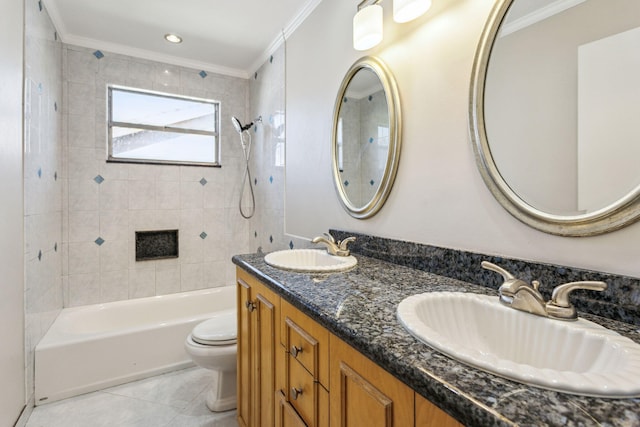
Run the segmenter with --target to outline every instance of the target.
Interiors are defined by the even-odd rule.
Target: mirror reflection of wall
[[[637,81],[640,70],[640,3],[636,0],[591,1],[571,2],[574,6],[547,16],[541,20],[548,2],[523,0],[514,0],[497,36],[490,58],[486,76],[484,112],[487,136],[493,158],[501,176],[511,189],[528,204],[547,213],[561,215],[587,214],[606,207],[633,191],[640,183],[640,174],[635,164],[640,155],[640,128],[636,124],[640,111],[640,86]],[[562,2],[551,2],[554,7]]]
[[[372,57],[364,57],[354,63],[345,76],[337,95],[334,113],[333,136],[333,167],[334,181],[341,203],[350,214],[357,218],[367,218],[376,213],[383,205],[390,191],[397,170],[401,140],[399,101],[397,88],[392,76],[381,61]]]
[[[362,206],[372,199],[380,184],[380,180],[383,175],[386,164],[389,146],[389,120],[387,112],[388,108],[384,91],[380,90],[362,97],[350,96],[349,90],[343,100],[343,104],[340,111],[339,128],[341,132],[338,139],[339,143],[342,182],[345,186],[345,191],[350,201],[357,206]],[[348,145],[341,142],[340,136],[345,140],[350,141]]]

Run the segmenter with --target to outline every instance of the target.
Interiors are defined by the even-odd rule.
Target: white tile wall
[[[310,242],[284,235],[284,164],[279,162],[277,155],[285,143],[284,123],[285,101],[284,83],[285,65],[285,50],[282,45],[260,68],[250,79],[250,108],[251,114],[247,119],[251,120],[262,115],[262,124],[251,130],[253,141],[251,164],[251,172],[255,183],[256,213],[250,222],[249,239],[252,251],[261,250],[265,252],[289,248],[291,244],[295,248],[310,247]],[[239,158],[241,164],[237,169],[236,181],[240,182],[244,168],[244,160]],[[240,145],[237,134],[235,144]],[[239,184],[233,190],[239,192]]]
[[[63,306],[62,281],[62,189],[62,141],[63,127],[62,48],[46,10],[40,10],[37,1],[25,1],[25,87],[24,194],[25,272],[26,276],[25,289],[26,328],[25,333],[25,355],[27,402],[33,395],[34,361],[34,349]],[[81,235],[90,224],[90,219],[82,217],[73,231],[74,236]]]
[[[234,267],[230,260],[233,254],[250,252],[249,225],[237,212],[238,194],[242,154],[230,121],[232,115],[244,117],[247,110],[249,84],[248,80],[208,73],[204,79],[196,70],[104,52],[104,57],[98,59],[94,54],[95,50],[66,45],[64,49],[64,82],[67,89],[65,101],[68,136],[64,147],[68,169],[68,186],[64,186],[63,245],[65,284],[65,301],[67,306],[157,295],[234,283]],[[123,85],[213,99],[221,101],[221,168],[106,163],[107,128],[106,123],[106,84]],[[175,260],[135,261],[135,230],[179,229],[179,258]],[[105,241],[101,246],[94,243],[99,237]],[[99,175],[104,179],[100,184],[94,180]]]

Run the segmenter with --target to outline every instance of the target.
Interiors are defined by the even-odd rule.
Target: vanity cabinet
[[[414,425],[414,391],[375,364],[343,341],[333,335],[331,339],[330,382],[332,387],[330,399],[331,426],[348,427],[402,427]]]
[[[285,398],[287,403],[294,409],[307,427],[328,427],[329,403],[329,332],[317,323],[285,301],[281,302],[281,337],[284,353],[283,362],[284,378],[282,384],[282,388],[278,390]]]
[[[465,426],[447,414],[422,396],[416,393],[415,396],[415,427],[463,427]]]
[[[239,425],[243,427],[270,427],[274,425],[274,421],[276,378],[276,353],[281,350],[279,342],[279,322],[280,316],[279,309],[280,297],[265,286],[259,281],[243,270],[237,269],[237,311],[238,315],[237,370],[238,385],[237,406],[237,416]]]
[[[238,392],[237,415],[239,425],[243,427],[379,427],[405,427],[416,426],[461,427],[462,425],[339,338],[284,300],[247,272],[237,268],[238,314]]]

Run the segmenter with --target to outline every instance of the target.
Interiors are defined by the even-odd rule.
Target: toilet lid
[[[197,343],[205,345],[224,345],[235,344],[237,336],[237,322],[235,310],[228,310],[223,312],[217,313],[211,318],[195,326],[192,332],[192,338]]]

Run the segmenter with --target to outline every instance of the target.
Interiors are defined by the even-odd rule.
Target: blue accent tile
[[[270,58],[269,62],[272,63],[273,61],[273,55],[271,55]]]
[[[373,97],[374,96],[370,95],[369,94],[368,101],[372,101]]]
[[[100,237],[98,237],[94,242],[99,246],[100,246],[106,241]]]
[[[38,92],[41,93],[43,92],[43,86],[41,82],[39,83],[38,84]]]
[[[94,179],[95,182],[99,184],[100,184],[105,180],[101,175],[97,175]]]
[[[93,54],[97,59],[100,59],[104,57],[104,55],[100,50],[96,50]]]
[[[38,255],[38,257],[37,255],[39,262],[42,258],[42,252],[43,251],[39,250]]]
[[[294,245],[292,241],[290,241],[289,244],[290,249],[293,249],[294,247]]]
[[[347,180],[345,180],[344,183],[345,186],[348,186],[349,185],[349,181]]]
[[[204,240],[207,236],[207,233],[203,231],[199,236]]]
[[[373,143],[374,142],[374,138],[372,137],[369,138],[369,143]]]
[[[270,183],[273,183],[274,179],[273,176],[270,176],[269,179]]]
[[[347,103],[348,101],[347,97],[344,97],[343,99],[343,103]]]
[[[370,184],[372,187],[375,183],[376,182],[372,179],[370,182]]]
[[[199,74],[203,79],[207,77],[207,73],[203,70],[199,72]]]
[[[272,242],[273,244],[273,240],[274,240],[272,235],[270,235],[269,239],[271,244]]]
[[[208,183],[208,182],[204,177],[199,181],[203,187],[204,186]]]
[[[42,12],[43,8],[42,1],[40,0],[38,2],[39,11]]]
[[[40,167],[37,171],[37,174],[40,179],[42,176],[42,170]]]

